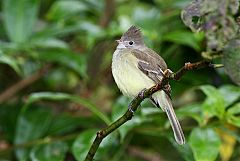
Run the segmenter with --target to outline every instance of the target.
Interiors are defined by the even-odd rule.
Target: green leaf
[[[78,97],[74,96],[76,97],[72,97],[71,100],[72,101],[82,105],[87,108],[94,114],[97,116],[108,125],[110,125],[111,122],[108,116],[101,111],[100,110],[97,106],[92,103],[87,99],[85,99]]]
[[[72,95],[64,93],[56,92],[39,92],[35,93],[32,93],[32,94],[28,96],[25,107],[26,107],[30,104],[37,101],[42,100],[52,100],[56,101],[67,100],[80,104],[87,108],[91,111],[102,120],[107,124],[110,124],[111,122],[108,117],[107,115],[106,115],[102,112],[96,106],[86,99],[81,98],[77,96]]]
[[[93,129],[85,131],[84,132],[80,134],[74,142],[72,148],[72,152],[75,157],[78,161],[83,161],[87,154],[96,136],[97,131],[96,129]],[[97,160],[105,160],[109,160],[110,156],[111,156],[109,152],[113,150],[116,144],[117,138],[115,134],[116,133],[111,133],[109,136],[105,137],[101,144],[100,145],[94,158]],[[108,156],[108,159],[102,159],[105,157],[103,156]]]
[[[240,111],[240,103],[237,103],[237,104],[227,110],[227,118],[226,118],[228,122],[236,126],[240,127],[240,115],[239,117]]]
[[[234,39],[230,41],[229,41],[225,48],[224,47],[223,58],[223,62],[226,73],[236,84],[240,85],[240,51],[240,39]]]
[[[10,66],[17,74],[21,75],[21,71],[18,63],[15,58],[12,57],[5,54],[3,54],[0,50],[0,63],[6,64]]]
[[[20,111],[19,104],[0,104],[0,127],[2,135],[1,138],[5,139],[10,142],[12,142],[14,141],[15,129],[17,121],[17,116],[18,116]]]
[[[105,36],[106,36],[106,30],[103,30],[102,28],[95,24],[86,20],[82,20],[81,22],[77,22],[73,24],[68,24],[64,25],[54,24],[49,25],[34,35],[33,39],[46,39],[54,37],[67,37],[71,34],[77,35],[81,37],[86,44],[86,47],[88,47],[95,44],[96,38],[101,38]]]
[[[111,118],[113,118],[110,120],[114,121],[123,115],[127,110],[128,104],[130,100],[128,97],[120,96],[116,101],[116,102],[113,107],[112,110]]]
[[[11,41],[19,43],[25,42],[31,35],[33,31],[33,27],[36,20],[37,20],[37,16],[39,5],[39,0],[3,0],[3,9],[4,23],[8,36],[9,37]]]
[[[56,89],[60,88],[65,91],[67,90],[71,90],[77,87],[78,84],[79,86],[79,82],[81,78],[79,78],[79,74],[78,74],[74,71],[70,70],[65,67],[61,66],[62,67],[55,68],[52,71],[48,73],[47,77],[44,77],[44,81],[48,87],[52,89]]]
[[[216,116],[220,118],[222,118],[225,110],[225,104],[223,96],[220,93],[215,87],[208,85],[203,85],[205,86],[200,86],[200,88],[204,93],[207,97],[204,102],[202,106],[205,114],[206,115],[209,117]]]
[[[71,95],[65,93],[55,92],[56,93],[52,92],[35,92],[37,93],[33,93],[29,95],[26,101],[27,102],[26,104],[28,105],[34,102],[42,100],[52,100],[57,101],[66,100],[71,98]]]
[[[215,131],[211,128],[206,128],[204,129],[200,128],[196,128],[190,133],[189,143],[194,155],[195,160],[198,161],[214,161],[217,157],[219,152],[220,144],[221,146],[221,141],[219,137]]]
[[[100,27],[97,25],[93,23],[91,23],[87,21],[79,23],[79,27],[90,35],[96,38],[96,37],[100,37],[105,35],[106,34],[104,30]]]
[[[50,38],[51,37],[47,38],[36,38],[31,40],[31,45],[34,46],[42,48],[55,48],[64,49],[68,49],[69,47],[67,43],[59,39],[54,38]]]
[[[194,34],[190,32],[183,30],[177,30],[179,31],[175,31],[165,34],[162,39],[166,41],[174,42],[174,43],[186,45],[190,47],[191,47],[197,51],[201,51],[199,50],[201,49],[199,43],[200,45],[199,41],[203,39],[203,34],[200,33]]]
[[[15,136],[14,144],[16,145],[25,143],[29,141],[32,141],[43,136],[46,132],[47,131],[52,119],[52,113],[50,113],[50,111],[45,110],[41,108],[31,108],[31,110],[28,110],[21,113],[17,121]],[[19,160],[28,158],[27,157],[30,149],[18,147],[20,148],[16,148],[16,152],[15,150],[16,155]]]
[[[89,149],[90,149],[92,142],[93,144],[94,139],[96,136],[96,131],[98,130],[94,129],[90,129],[92,130],[88,130],[81,133],[74,142],[72,148],[72,152],[75,157],[78,161],[83,161],[85,158],[87,154]]]
[[[74,130],[80,126],[82,127],[83,122],[87,122],[89,123],[85,126],[88,127],[90,126],[92,121],[88,118],[83,118],[83,116],[77,117],[67,113],[64,113],[54,117],[53,120],[52,124],[51,124],[47,133],[50,135],[52,135],[61,134],[59,135],[65,134]]]
[[[45,61],[52,62],[57,62],[70,68],[76,72],[81,76],[85,78],[87,77],[86,70],[86,58],[82,53],[81,55],[68,50],[48,50],[43,52],[42,52],[38,55],[38,59]]]
[[[65,155],[68,149],[68,145],[66,143],[59,141],[52,143],[49,144],[36,146],[31,150],[30,157],[32,161],[64,161]]]
[[[112,122],[115,121],[121,117],[128,109],[128,105],[130,101],[130,99],[124,96],[122,96],[118,98],[112,109]],[[120,133],[122,141],[124,139],[128,132],[130,130],[141,123],[141,120],[136,114],[132,119],[124,124],[120,127],[118,129]]]
[[[160,19],[160,13],[158,9],[157,8],[153,8],[153,7],[149,9],[148,9],[141,7],[136,7],[135,9],[133,8],[131,9],[134,9],[133,13],[133,21],[137,24],[141,26],[146,29],[153,29],[157,26]]]
[[[180,145],[176,143],[175,139],[173,139],[172,137],[169,139],[172,144],[177,150],[184,159],[186,161],[194,161],[194,157],[189,144],[186,144],[179,146]]]
[[[87,128],[96,126],[96,123],[99,123],[99,120],[94,117],[85,116],[81,115],[77,116],[68,112],[65,112],[55,116],[54,117],[50,126],[47,132],[48,135],[67,135],[72,132],[75,132],[77,129],[82,128]],[[86,123],[87,121],[87,125]],[[73,135],[75,135],[74,133]]]
[[[84,2],[79,1],[75,0],[58,0],[60,1],[55,1],[51,7],[47,15],[48,19],[53,20],[61,20],[66,19],[73,16],[78,14],[82,11],[86,11],[87,9],[87,7]]]
[[[182,107],[179,109],[177,111],[179,115],[179,117],[181,117],[185,118],[186,116],[190,117],[194,119],[198,122],[199,125],[202,125],[204,122],[204,117],[201,111],[202,111],[201,108],[201,104],[200,104],[196,103],[198,104],[193,104]]]
[[[226,107],[230,105],[236,101],[240,98],[240,87],[231,85],[223,85],[225,86],[221,86],[219,89],[219,91],[223,97],[224,98],[225,106]]]

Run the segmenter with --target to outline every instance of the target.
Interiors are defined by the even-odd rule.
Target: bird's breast
[[[115,81],[118,87],[122,92],[125,95],[132,97],[136,96],[139,92],[145,88],[149,88],[155,84],[152,80],[141,71],[138,67],[138,62],[137,58],[133,55],[132,55],[130,50],[116,50],[113,55],[112,64],[112,73]]]

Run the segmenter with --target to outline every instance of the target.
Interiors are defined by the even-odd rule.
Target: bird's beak
[[[121,41],[121,39],[117,40],[114,40],[118,43],[122,42]]]

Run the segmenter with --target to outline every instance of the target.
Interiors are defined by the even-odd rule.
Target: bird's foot
[[[142,99],[144,99],[144,94],[147,89],[145,88],[139,92],[138,96]]]
[[[173,73],[170,69],[166,69],[163,73],[166,77],[170,77]]]
[[[163,90],[168,93],[171,93],[171,86],[169,84],[165,84],[167,85],[164,85]]]
[[[145,88],[142,90],[141,90],[135,98],[136,99],[138,98],[136,97],[140,97],[140,99],[144,99],[144,94],[147,89]],[[131,104],[133,103],[130,103],[128,107],[129,111],[133,113],[133,115],[135,111],[132,109]],[[139,104],[139,106],[140,106],[140,105]]]
[[[166,84],[163,88],[163,90],[169,97],[171,100],[171,86],[168,84]]]
[[[134,114],[134,112],[131,106],[129,104],[128,109],[132,114]]]

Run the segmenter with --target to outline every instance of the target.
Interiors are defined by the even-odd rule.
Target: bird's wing
[[[138,60],[138,68],[156,83],[159,83],[163,77],[164,72],[167,68],[166,64],[162,58],[153,51],[150,49],[143,50],[139,50],[133,49],[132,53]],[[185,140],[184,135],[179,122],[173,109],[173,108],[170,97],[170,85],[168,84],[164,87],[163,91],[159,91],[153,94],[151,98],[151,100],[157,107],[161,107],[162,110],[166,112],[171,125],[173,130],[176,141],[180,144],[184,144]],[[165,89],[167,88],[168,90]]]
[[[138,68],[151,79],[156,83],[159,83],[163,76],[163,73],[167,68],[165,61],[156,53],[150,49],[148,49],[148,51],[141,50],[141,51],[137,49],[133,49],[135,50],[132,50],[132,54],[138,59]]]
[[[164,60],[156,53],[150,49],[146,50],[141,51],[137,49],[133,49],[135,50],[132,50],[132,54],[138,59],[138,68],[146,75],[156,83],[156,84],[160,82],[163,77],[163,73],[167,68],[167,66]],[[171,97],[170,92],[171,94],[171,89],[169,84],[167,84],[163,89],[170,99]]]

